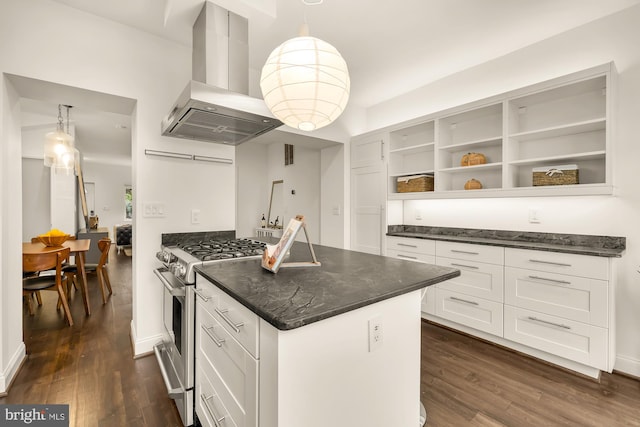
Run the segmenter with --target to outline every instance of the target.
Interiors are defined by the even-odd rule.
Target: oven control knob
[[[179,264],[175,264],[173,270],[174,274],[179,277],[184,277],[186,270],[185,266]]]

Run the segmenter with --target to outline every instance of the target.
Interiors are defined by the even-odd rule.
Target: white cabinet
[[[493,335],[502,336],[503,330],[503,305],[500,303],[476,297],[461,293],[450,291],[445,288],[440,288],[437,283],[436,288],[436,315],[440,317]]]
[[[401,123],[355,138],[356,150],[352,150],[351,167],[359,167],[385,150],[385,148],[361,143],[373,135],[380,140],[388,138],[390,142],[387,181],[389,199],[396,200],[439,198],[612,194],[611,143],[615,69],[613,62],[581,71]],[[567,165],[577,165],[579,172],[579,184],[533,186],[533,168]],[[398,176],[424,174],[434,176],[435,191],[404,193],[398,193],[396,189]],[[483,153],[487,163],[471,166],[461,166],[461,156],[471,152]],[[482,190],[464,190],[465,183],[472,178],[482,182]]]
[[[405,260],[435,264],[435,241],[431,240],[390,236],[386,236],[386,256],[397,258]],[[421,306],[423,312],[431,314],[436,314],[436,294],[435,285],[425,287],[423,294]]]
[[[433,176],[435,167],[434,152],[435,142],[435,122],[433,120],[408,126],[398,130],[390,132],[389,167],[388,173],[389,181],[389,193],[397,193],[397,181],[398,177],[415,175],[428,175]]]
[[[239,427],[258,427],[259,318],[235,300],[198,275],[197,282],[196,322],[195,409],[198,417],[203,426],[216,426],[221,425]]]
[[[357,139],[351,142],[351,171],[350,175],[351,189],[351,236],[350,249],[358,251],[375,254],[383,254],[382,241],[386,225],[386,170],[385,143],[382,135],[373,135],[369,137]]]
[[[459,269],[462,275],[428,288],[422,303],[423,317],[431,320],[584,374],[596,377],[600,371],[612,372],[615,359],[614,284],[612,280],[612,258],[537,250],[510,248],[488,245],[392,236],[387,236],[387,255],[427,262],[433,259],[435,264]]]
[[[498,189],[502,187],[502,162],[503,106],[501,102],[451,115],[439,119],[438,162],[437,189],[441,191],[464,190],[465,183],[471,179],[478,179],[482,184],[484,189]],[[461,157],[470,152],[478,152],[484,154],[486,158],[486,164],[468,166],[461,166]]]
[[[497,336],[502,336],[503,332],[503,271],[504,249],[500,247],[441,241],[436,241],[436,264],[456,268],[461,271],[461,276],[436,284],[436,314],[441,317]]]
[[[581,185],[608,183],[607,175],[607,75],[602,75],[576,81],[576,82],[508,100],[509,121],[506,151],[508,153],[506,186],[511,187],[531,187],[531,166],[575,164],[579,167],[579,180]]]
[[[613,293],[609,278],[609,264],[607,258],[569,254],[563,254],[506,248],[505,267],[505,319],[504,336],[508,339],[568,359],[609,372],[613,369],[614,358],[613,343]]]

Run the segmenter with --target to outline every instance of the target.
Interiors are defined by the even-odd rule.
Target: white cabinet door
[[[607,356],[608,330],[583,323],[523,309],[504,305],[504,337],[508,339],[540,350],[603,370],[609,371]]]
[[[358,139],[354,139],[351,143],[350,156],[351,173],[350,178],[351,186],[351,228],[350,249],[373,254],[383,254],[383,244],[382,239],[386,232],[386,181],[387,177],[384,140],[381,134]]]
[[[608,327],[608,281],[537,271],[505,267],[505,303],[514,306],[528,309],[602,327]]]
[[[438,288],[446,289],[491,300],[499,303],[503,303],[503,266],[478,262],[441,257],[436,257],[436,264],[438,265],[455,268],[461,270],[461,275],[457,277],[437,284]]]
[[[437,316],[492,334],[502,337],[503,333],[503,304],[476,297],[449,291],[436,286],[436,312]]]

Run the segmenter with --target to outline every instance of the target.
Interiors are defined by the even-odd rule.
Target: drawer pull
[[[234,323],[227,315],[227,314],[229,310],[227,309],[223,309],[215,308],[216,313],[237,333],[240,333],[240,327],[244,326],[244,322]]]
[[[414,245],[402,243],[397,243],[397,246],[402,246],[406,247],[417,248],[417,245]]]
[[[451,266],[466,268],[471,269],[479,269],[479,267],[455,263],[450,263]]]
[[[218,415],[216,415],[214,410],[212,406],[210,405],[209,401],[213,399],[216,396],[212,394],[208,398],[201,394],[201,400],[202,400],[205,407],[210,414],[214,422],[215,426],[216,427],[221,427],[220,423],[224,421],[226,416],[218,417]]]
[[[419,259],[418,258],[414,256],[410,256],[401,254],[397,254],[397,257],[410,259],[415,260]]]
[[[563,280],[560,280],[542,277],[538,276],[533,276],[531,275],[527,277],[531,278],[530,279],[547,281],[550,282],[561,284],[567,284],[567,285],[571,284],[571,282]]]
[[[205,302],[207,302],[212,298],[209,296],[205,295],[202,291],[198,289],[194,289],[195,294]]]
[[[213,332],[214,328],[213,326],[209,327],[204,326],[206,325],[201,325],[202,328],[205,332],[214,342],[218,347],[222,347],[222,345],[225,341],[225,339],[218,338]]]
[[[528,319],[532,321],[541,323],[558,327],[569,330],[571,329],[571,327],[563,324],[560,324],[543,320],[536,318],[537,317],[528,316]]]
[[[477,252],[468,251],[462,250],[458,250],[452,249],[451,252],[455,253],[459,253],[473,255],[479,255],[479,253]]]
[[[571,264],[563,263],[548,261],[543,260],[529,259],[529,261],[535,263],[539,263],[553,265],[558,266],[569,267],[573,266]]]
[[[474,301],[471,301],[455,297],[450,297],[450,299],[456,301],[465,303],[477,306],[480,304]]]

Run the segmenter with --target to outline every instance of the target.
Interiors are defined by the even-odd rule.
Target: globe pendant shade
[[[341,115],[348,101],[350,88],[350,81],[346,62],[335,48],[328,43],[311,36],[302,36],[285,41],[270,54],[262,70],[260,84],[263,97],[267,106],[273,115],[288,126],[305,131],[310,131],[321,128],[331,123]]]
[[[74,148],[74,138],[59,126],[55,131],[47,133],[45,137],[44,152],[44,165],[53,168],[56,174],[61,173],[69,174],[75,170],[75,165],[79,155],[78,150]]]

